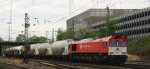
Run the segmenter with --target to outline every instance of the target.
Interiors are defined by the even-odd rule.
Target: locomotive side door
[[[75,53],[76,51],[76,44],[72,44],[72,53]]]
[[[103,52],[102,51],[102,40],[100,40],[99,45],[99,53]]]
[[[101,41],[101,52],[104,53],[108,53],[108,41]]]

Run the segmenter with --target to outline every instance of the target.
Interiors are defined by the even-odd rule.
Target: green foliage
[[[0,41],[4,41],[3,40],[0,36]]]
[[[110,27],[109,29],[110,31],[109,30],[110,35],[114,35],[116,28],[116,26],[115,26],[117,22],[117,20],[112,20],[111,22],[110,20],[109,27]]]
[[[76,35],[78,36],[76,38],[80,39],[89,38],[98,37],[100,35],[99,32],[97,32],[91,29],[80,29],[77,33]]]
[[[46,42],[47,40],[47,38],[42,36],[38,37],[39,36],[31,36],[33,37],[29,37],[29,41],[34,42]],[[16,36],[16,41],[20,42],[24,41],[24,35],[23,34],[19,34],[17,38]]]
[[[150,55],[149,52],[150,54],[150,36],[146,36],[146,37],[139,38],[132,40],[129,42],[128,53],[133,54],[140,56],[146,56]]]
[[[108,35],[106,36],[110,35],[114,35],[115,33],[116,27],[115,29],[116,26],[115,25],[117,22],[117,20],[110,20],[108,24],[107,22],[107,28],[101,28],[97,31],[92,29],[87,28],[83,29],[79,29],[81,30],[75,32],[72,30],[67,30],[65,31],[61,29],[59,29],[57,33],[58,33],[57,38],[57,40],[70,39],[74,38],[81,39],[87,38],[100,37],[105,37],[107,32]],[[108,32],[106,31],[109,30]]]
[[[97,31],[96,31],[92,29],[80,29],[79,31],[75,32],[73,30],[69,30],[65,31],[61,29],[58,30],[57,40],[71,39],[74,38],[80,39],[89,38],[98,37],[102,37],[106,36],[106,29],[104,28],[105,29],[100,29]]]
[[[34,42],[46,42],[47,40],[47,38],[42,36],[38,37],[39,36],[31,36],[33,37],[29,37],[29,41]]]
[[[24,35],[23,34],[19,34],[16,38],[16,41],[21,42],[25,41],[24,40]]]
[[[4,53],[4,50],[13,46],[9,45],[6,45],[8,46],[2,46],[1,52]]]
[[[115,33],[116,28],[117,20],[110,20],[107,24],[108,33],[107,31],[108,35],[114,35]]]
[[[99,37],[106,37],[106,28],[100,28],[98,32],[99,33]]]
[[[58,40],[69,39],[73,38],[74,33],[73,30],[68,30],[66,31],[62,29],[58,29],[58,30],[57,34],[58,32],[57,39]]]
[[[57,34],[57,40],[62,40],[63,39],[63,35],[64,31],[63,30],[59,28],[57,32],[58,36]]]

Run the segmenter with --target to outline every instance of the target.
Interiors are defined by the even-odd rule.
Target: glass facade
[[[106,20],[107,12],[107,10],[105,9],[90,9],[82,13],[71,18],[67,20],[67,29],[73,29],[74,31],[78,31],[80,29],[85,28],[89,28],[94,24],[98,22],[100,22],[104,20]],[[128,13],[132,11],[135,11],[140,9],[110,9],[110,17],[113,17]],[[102,26],[104,26],[103,24]]]
[[[126,14],[122,15],[112,18],[112,20],[116,20],[118,21],[116,25],[116,29],[115,33],[122,35],[128,36],[126,37],[129,39],[137,38],[141,37],[146,36],[150,34],[150,8],[145,8],[147,9],[143,9],[136,11]],[[100,27],[105,26],[106,22],[102,23],[104,24],[100,24],[100,23],[96,25],[94,25],[90,28],[96,29],[97,28],[102,28]]]

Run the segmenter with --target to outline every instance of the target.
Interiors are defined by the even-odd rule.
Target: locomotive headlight
[[[126,55],[126,52],[122,52],[123,55]]]
[[[114,52],[109,52],[109,55],[112,55],[113,53]]]

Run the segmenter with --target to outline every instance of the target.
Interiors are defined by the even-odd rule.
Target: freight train
[[[95,39],[85,39],[77,41],[75,41],[71,39],[63,40],[60,41],[56,41],[51,44],[47,43],[43,43],[35,44],[30,45],[30,51],[28,52],[29,56],[34,57],[34,56],[38,57],[42,57],[40,56],[47,58],[47,57],[52,58],[66,60],[84,61],[97,62],[109,63],[122,64],[126,62],[127,56],[126,57],[127,51],[127,47],[128,47],[127,43],[127,39],[125,37],[121,36],[109,36],[107,37]],[[10,56],[8,57],[17,56],[23,56],[24,49],[23,46],[18,46],[14,47],[5,49],[5,56]]]

